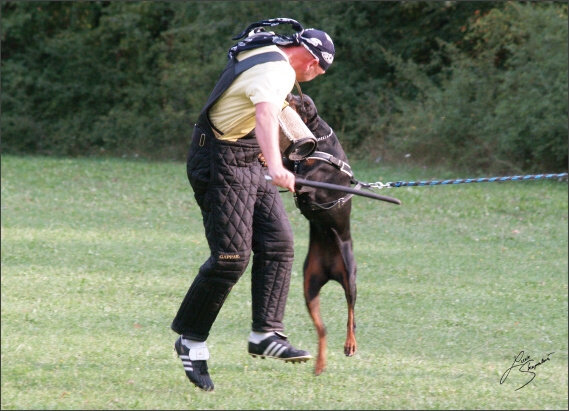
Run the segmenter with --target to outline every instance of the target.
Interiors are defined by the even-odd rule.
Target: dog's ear
[[[318,115],[318,112],[316,107],[312,99],[308,98],[303,99],[302,111],[304,112],[309,116],[308,120],[310,120]]]

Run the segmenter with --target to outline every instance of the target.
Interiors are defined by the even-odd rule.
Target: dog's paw
[[[314,371],[314,375],[317,376],[321,375],[325,370],[326,368],[326,364],[321,362],[317,362],[315,365]]]
[[[349,357],[353,356],[356,352],[357,351],[357,347],[354,342],[354,344],[352,345],[346,345],[344,348],[344,354]]]

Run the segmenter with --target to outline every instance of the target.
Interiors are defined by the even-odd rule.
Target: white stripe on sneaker
[[[281,349],[282,345],[283,344],[276,344],[274,348],[271,351],[269,355],[274,356],[276,356],[276,353]]]
[[[267,354],[268,356],[279,357],[282,352],[287,349],[287,346],[279,343],[274,342],[274,343],[269,346],[266,351],[268,350],[270,351]],[[270,347],[274,347],[273,348],[269,350],[269,349]]]
[[[179,358],[181,359],[183,366],[186,371],[193,371],[193,366],[192,362],[189,358],[189,356],[185,355],[179,354]]]
[[[286,346],[282,346],[280,350],[273,356],[278,357],[282,356],[281,355],[287,348]]]
[[[274,340],[265,350],[263,353],[263,355],[271,355],[270,353],[273,348],[277,343]]]
[[[277,343],[274,347],[269,354],[269,356],[276,356],[275,354],[281,349],[282,345],[283,344]]]
[[[191,361],[186,361],[182,360],[182,362],[183,366],[186,371],[193,371],[193,365]]]

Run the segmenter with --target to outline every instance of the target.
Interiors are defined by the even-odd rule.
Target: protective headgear
[[[310,28],[311,29],[306,29],[299,33],[301,43],[314,57],[318,58],[320,67],[325,71],[326,71],[333,61],[335,52],[334,45],[331,38],[323,31]]]
[[[319,65],[323,70],[327,70],[333,62],[335,51],[333,42],[329,35],[323,31],[312,28],[304,29],[300,23],[293,19],[287,18],[274,18],[253,23],[233,38],[233,40],[237,40],[247,36],[247,37],[229,49],[228,55],[229,59],[235,57],[239,52],[267,45],[273,44],[285,47],[302,45],[316,58],[319,60]],[[276,26],[280,24],[290,24],[295,31],[297,32],[291,35],[283,35],[265,31],[263,26]]]

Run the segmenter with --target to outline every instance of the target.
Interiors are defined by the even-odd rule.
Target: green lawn
[[[250,279],[248,271],[232,291],[215,324],[208,342],[211,354],[210,371],[216,387],[213,393],[201,392],[188,382],[172,347],[177,336],[168,328],[190,283],[208,254],[200,215],[181,163],[156,163],[132,160],[24,158],[1,156],[1,260],[1,409],[568,409],[568,186],[566,181],[532,181],[382,189],[378,193],[401,199],[401,206],[359,197],[353,199],[352,230],[358,267],[358,298],[356,306],[358,353],[349,359],[343,355],[347,306],[340,286],[333,282],[323,288],[322,309],[328,332],[328,370],[319,377],[313,376],[313,362],[295,365],[248,357],[245,346],[250,327]],[[316,354],[316,335],[302,297],[302,265],[307,245],[307,222],[295,207],[290,194],[283,193],[295,235],[296,258],[286,315],[287,333],[294,345]],[[409,181],[450,178],[477,177],[423,169],[387,168],[354,162],[355,177],[367,182]],[[499,381],[521,350],[536,361],[553,354],[535,370],[535,380],[516,391],[531,378],[514,368],[502,385]]]

